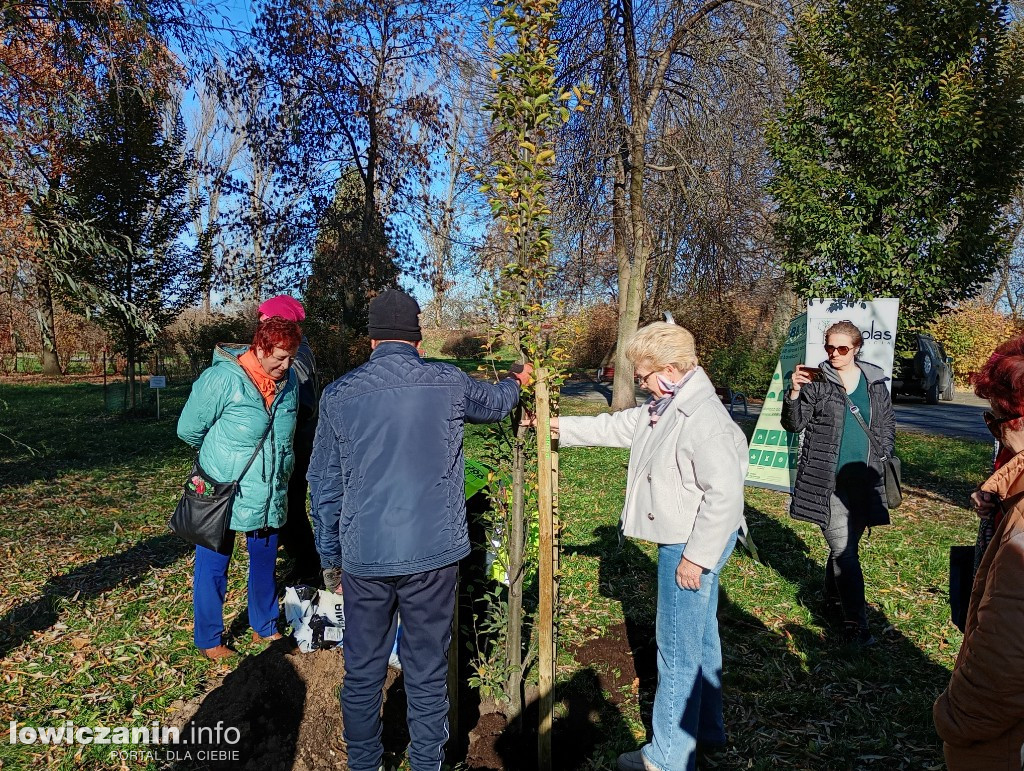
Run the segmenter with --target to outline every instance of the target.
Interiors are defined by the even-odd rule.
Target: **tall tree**
[[[585,149],[574,152],[585,164],[589,174],[579,176],[569,188],[576,196],[604,202],[592,212],[611,223],[608,248],[615,266],[619,315],[617,353],[612,407],[619,409],[635,404],[632,364],[625,358],[625,345],[639,326],[658,234],[652,226],[650,189],[653,178],[675,172],[676,165],[698,159],[686,157],[668,166],[658,163],[663,116],[670,105],[700,98],[693,87],[695,51],[716,40],[720,29],[741,30],[753,11],[746,0],[711,0],[687,4],[669,0],[638,3],[633,0],[602,0],[601,4],[580,0],[562,8],[565,21],[560,38],[574,40],[566,70],[575,77],[585,72],[596,89],[595,109],[585,126],[577,125]]]
[[[108,80],[106,95],[91,122],[87,136],[75,149],[68,180],[74,203],[67,215],[78,220],[91,222],[108,242],[119,244],[118,252],[102,255],[82,253],[73,266],[73,273],[122,301],[118,304],[100,305],[96,312],[101,322],[110,329],[127,358],[129,383],[134,384],[135,365],[152,329],[164,326],[179,310],[196,298],[201,267],[178,240],[193,215],[187,203],[187,162],[182,151],[184,136],[180,115],[163,113],[168,101],[165,92],[134,85],[122,78]],[[138,313],[126,313],[125,307],[137,309]]]
[[[443,143],[443,156],[439,173],[425,180],[428,187],[418,198],[427,208],[419,218],[421,235],[426,249],[427,262],[425,274],[433,293],[432,306],[434,326],[442,327],[449,302],[449,292],[456,287],[455,277],[464,248],[467,243],[466,226],[473,217],[475,202],[481,205],[475,209],[482,215],[486,212],[485,202],[480,198],[472,170],[479,161],[473,155],[479,147],[479,139],[484,133],[477,105],[483,67],[471,57],[476,53],[460,46],[453,49],[450,56],[441,59],[438,76],[449,117]]]
[[[484,108],[490,117],[493,154],[483,188],[497,225],[507,238],[507,249],[495,302],[501,325],[494,331],[513,346],[520,358],[537,366],[539,406],[536,466],[527,457],[527,429],[518,421],[511,441],[500,428],[492,431],[485,451],[500,475],[511,479],[511,490],[494,493],[495,510],[491,524],[503,544],[498,560],[508,575],[508,600],[491,605],[491,618],[482,625],[500,629],[504,649],[482,654],[481,670],[500,673],[499,690],[508,701],[507,714],[518,721],[523,706],[522,689],[532,653],[524,651],[524,595],[529,567],[528,533],[534,516],[533,501],[538,500],[541,533],[552,532],[551,439],[547,395],[548,383],[558,386],[565,353],[549,346],[543,327],[550,308],[546,288],[556,270],[551,258],[553,245],[549,198],[557,129],[586,106],[584,88],[560,89],[555,79],[559,47],[554,35],[557,16],[557,0],[500,0],[489,26],[487,40],[493,63],[491,87]],[[539,657],[543,665],[540,673],[542,714],[550,718],[553,681],[552,642],[548,635],[552,618],[552,551],[541,557],[538,581],[541,585],[539,612],[550,623],[541,625],[532,641],[541,646]],[[550,721],[542,717],[540,734],[541,768],[550,767]],[[527,388],[519,408],[535,408],[535,393]]]
[[[786,246],[782,262],[795,289],[804,295],[851,297],[894,296],[900,298],[902,324],[910,329],[925,324],[946,306],[971,296],[988,279],[1007,246],[1001,215],[1024,165],[1024,75],[1015,52],[1020,43],[1009,38],[1007,5],[1001,0],[965,3],[960,0],[827,0],[804,9],[789,48],[800,79],[773,128],[771,147],[778,169],[771,186],[780,212],[779,232]]]
[[[307,312],[306,329],[320,365],[329,378],[337,377],[366,360],[360,342],[366,340],[369,299],[397,281],[398,273],[382,222],[378,216],[366,239],[362,180],[356,170],[350,169],[339,181],[333,201],[320,218],[310,275],[304,295]]]
[[[433,0],[371,0],[356,4],[323,0],[262,0],[254,35],[258,80],[266,84],[265,102],[275,108],[262,114],[262,125],[249,130],[261,144],[265,159],[280,167],[282,179],[296,186],[300,179],[314,208],[311,216],[294,222],[293,236],[310,241],[316,230],[310,226],[331,203],[340,169],[353,169],[361,183],[361,240],[369,244],[379,237],[375,230],[383,225],[396,254],[407,260],[417,249],[410,235],[409,219],[423,209],[414,202],[429,186],[430,155],[444,127],[440,102],[433,90],[431,72],[445,43],[450,4]]]
[[[99,85],[112,71],[131,72],[145,69],[150,77],[168,83],[180,70],[167,42],[173,38],[177,49],[198,60],[204,55],[205,10],[201,4],[186,4],[178,0],[116,0],[112,2],[33,0],[0,6],[0,122],[0,216],[22,233],[27,248],[2,253],[0,260],[35,277],[44,371],[59,375],[52,296],[55,290],[70,292],[84,302],[99,300],[110,303],[119,301],[99,287],[74,279],[68,271],[75,250],[108,252],[118,247],[105,243],[88,223],[67,221],[60,214],[69,198],[63,178],[67,168],[67,152],[94,104],[102,98]]]
[[[223,284],[222,257],[225,249],[226,219],[221,209],[222,200],[230,196],[236,187],[233,175],[247,136],[238,106],[230,98],[230,92],[225,87],[227,76],[219,62],[214,62],[198,95],[198,104],[189,133],[189,143],[194,169],[189,176],[188,191],[190,206],[193,213],[192,234],[195,239],[197,256],[201,264],[200,293],[203,309],[209,314],[212,304],[212,293],[219,284]]]

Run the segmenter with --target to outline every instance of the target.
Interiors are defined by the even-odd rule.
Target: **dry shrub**
[[[776,366],[781,339],[777,339],[770,325],[770,309],[764,297],[743,294],[732,297],[710,298],[695,295],[678,301],[670,307],[676,323],[687,328],[693,333],[700,362],[716,385],[743,392],[750,397],[759,398],[766,393]]]
[[[194,308],[185,310],[165,331],[162,352],[165,359],[182,357],[193,377],[197,377],[211,362],[214,347],[219,343],[247,343],[251,340],[256,324],[256,314],[248,309],[232,314],[210,313]]]
[[[981,303],[971,302],[956,307],[933,322],[928,329],[932,335],[942,342],[948,355],[954,359],[954,370],[957,385],[967,386],[972,375],[982,367],[997,346],[1024,331],[1024,324],[1018,319],[995,310]]]
[[[617,337],[618,314],[617,307],[613,304],[607,303],[586,307],[573,314],[562,317],[557,323],[555,336],[558,346],[566,351],[569,361],[569,366],[576,368],[595,368],[601,366],[615,345]]]
[[[99,324],[78,314],[66,310],[59,306],[55,310],[55,331],[58,343],[58,354],[62,371],[70,372],[72,359],[80,359],[84,355],[89,374],[98,374],[102,372],[104,358],[102,352],[112,344],[109,335]]]
[[[687,300],[680,300],[669,308],[673,315],[675,322],[689,330],[694,336],[699,359],[703,362],[709,361],[716,352],[730,347],[738,339],[748,336],[750,333],[744,329],[742,322],[732,303],[713,301],[695,297]]]
[[[442,355],[461,359],[478,358],[485,356],[488,350],[488,342],[486,334],[474,330],[460,329],[451,331],[447,336],[440,350]]]

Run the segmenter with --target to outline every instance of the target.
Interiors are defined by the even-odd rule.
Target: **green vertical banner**
[[[788,432],[781,427],[781,412],[786,386],[796,365],[803,362],[807,338],[807,314],[803,313],[791,321],[786,340],[781,349],[780,356],[749,446],[749,467],[746,479],[746,485],[790,492],[795,480],[798,458],[799,434]]]

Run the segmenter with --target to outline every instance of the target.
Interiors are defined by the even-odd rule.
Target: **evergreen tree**
[[[134,367],[150,338],[151,330],[164,327],[180,309],[196,299],[198,288],[198,268],[180,238],[191,216],[186,197],[188,163],[182,151],[184,132],[180,114],[167,114],[168,99],[159,90],[148,90],[122,78],[110,78],[105,95],[75,151],[69,181],[73,210],[67,214],[73,218],[93,225],[107,241],[121,247],[104,253],[79,253],[72,270],[80,278],[98,286],[123,302],[104,305],[94,309],[101,323],[111,331],[118,347],[127,356],[130,381],[134,380]],[[125,312],[126,305],[138,309],[138,313]]]
[[[989,276],[1007,247],[1001,214],[1024,164],[1022,97],[1024,93],[1019,42],[1009,33],[1007,5],[1001,0],[825,0],[809,5],[799,18],[790,47],[799,80],[770,133],[770,147],[778,168],[770,189],[778,203],[783,265],[795,289],[808,296],[862,298],[891,295],[900,298],[903,326],[913,328],[925,323],[950,304],[972,295]]]
[[[371,297],[396,283],[398,275],[395,258],[382,218],[378,215],[366,222],[364,189],[361,177],[355,170],[348,170],[337,183],[334,199],[320,218],[311,271],[304,297],[307,313],[306,330],[320,366],[328,377],[333,379],[365,361],[369,352],[367,335],[368,305]]]

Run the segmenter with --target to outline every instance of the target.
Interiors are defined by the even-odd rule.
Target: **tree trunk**
[[[642,138],[630,137],[628,166],[622,163],[624,182],[628,182],[629,205],[628,210],[628,227],[632,237],[629,249],[622,243],[626,222],[618,230],[621,234],[615,247],[619,260],[619,317],[612,408],[619,411],[636,405],[632,363],[626,357],[627,345],[638,329],[646,284],[646,274],[650,249],[643,200],[643,174],[645,157]],[[619,221],[625,220],[626,208],[624,199],[625,185],[620,185],[617,180],[613,197],[613,218]]]
[[[50,376],[62,376],[56,345],[55,318],[49,270],[45,265],[39,265],[37,275],[37,298],[38,302],[37,319],[40,331],[41,346],[40,351],[40,359],[42,374]]]
[[[202,309],[205,314],[210,315],[212,308],[212,281],[213,267],[212,250],[208,242],[208,237],[205,232],[199,239],[199,252],[202,265],[201,272],[201,280],[200,292],[202,300]]]
[[[508,609],[508,622],[506,640],[506,663],[509,669],[509,675],[505,689],[509,702],[507,717],[518,728],[522,711],[522,683],[523,679],[522,656],[523,594],[526,541],[525,486],[525,436],[528,429],[520,424],[519,418],[520,409],[515,412],[517,428],[513,453],[513,499],[509,522],[508,578],[509,582]]]
[[[127,378],[126,382],[128,387],[129,399],[128,407],[133,413],[137,407],[136,387],[136,361],[137,355],[134,337],[129,333],[127,344]]]

